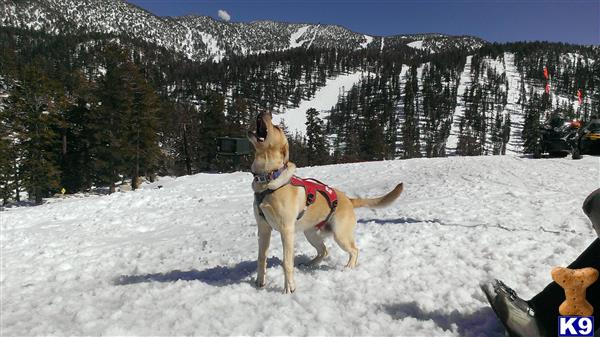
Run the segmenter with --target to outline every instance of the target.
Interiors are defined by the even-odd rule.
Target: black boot
[[[518,297],[514,291],[499,280],[494,281],[482,284],[481,288],[484,292],[488,300],[500,321],[504,326],[509,336],[514,337],[542,337],[546,335],[541,330],[541,326],[536,319],[534,310],[529,306],[528,302]]]

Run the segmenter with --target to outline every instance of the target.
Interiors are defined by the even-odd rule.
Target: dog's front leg
[[[284,289],[284,293],[293,293],[295,290],[294,275],[294,230],[293,226],[285,225],[281,230],[281,234],[284,254],[283,259],[283,264],[285,279]]]
[[[259,247],[257,265],[257,273],[256,286],[260,288],[265,285],[265,278],[267,263],[266,258],[266,254],[269,248],[272,228],[266,221],[260,219],[257,221],[258,225],[258,241]]]

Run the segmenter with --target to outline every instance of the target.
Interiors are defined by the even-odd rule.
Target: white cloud
[[[227,11],[220,9],[218,11],[218,15],[222,20],[227,22],[230,21],[231,17],[229,13]]]

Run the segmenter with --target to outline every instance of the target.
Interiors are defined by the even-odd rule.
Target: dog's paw
[[[323,260],[325,258],[329,255],[328,254],[326,251],[323,255],[318,255],[314,258],[308,261],[299,263],[298,266],[304,267],[306,268],[315,267],[319,265]]]
[[[355,263],[348,262],[345,266],[344,269],[348,270],[356,268],[357,264]]]
[[[284,288],[283,294],[290,294],[296,291],[294,284],[286,284]]]
[[[265,286],[265,282],[264,280],[260,281],[257,279],[256,281],[255,279],[255,283],[254,281],[256,287],[259,288],[259,289],[264,287]]]

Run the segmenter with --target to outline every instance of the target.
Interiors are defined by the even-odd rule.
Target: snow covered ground
[[[391,208],[376,210],[358,209],[357,243],[360,250],[358,268],[345,271],[346,255],[329,239],[330,256],[317,268],[296,268],[296,293],[283,296],[282,249],[278,234],[273,232],[266,288],[258,291],[253,285],[257,246],[256,227],[251,210],[253,198],[250,173],[208,174],[162,179],[135,192],[53,200],[41,206],[12,208],[0,213],[2,335],[382,335],[411,336],[502,336],[502,330],[478,286],[480,281],[499,276],[528,299],[550,281],[551,266],[568,264],[596,237],[580,207],[584,197],[600,184],[600,158],[587,156],[578,162],[566,158],[536,160],[513,156],[481,156],[375,162],[299,169],[300,176],[314,176],[353,195],[372,196],[389,191],[399,180],[405,182],[405,192]],[[301,234],[296,237],[296,262],[307,261],[315,253]]]

